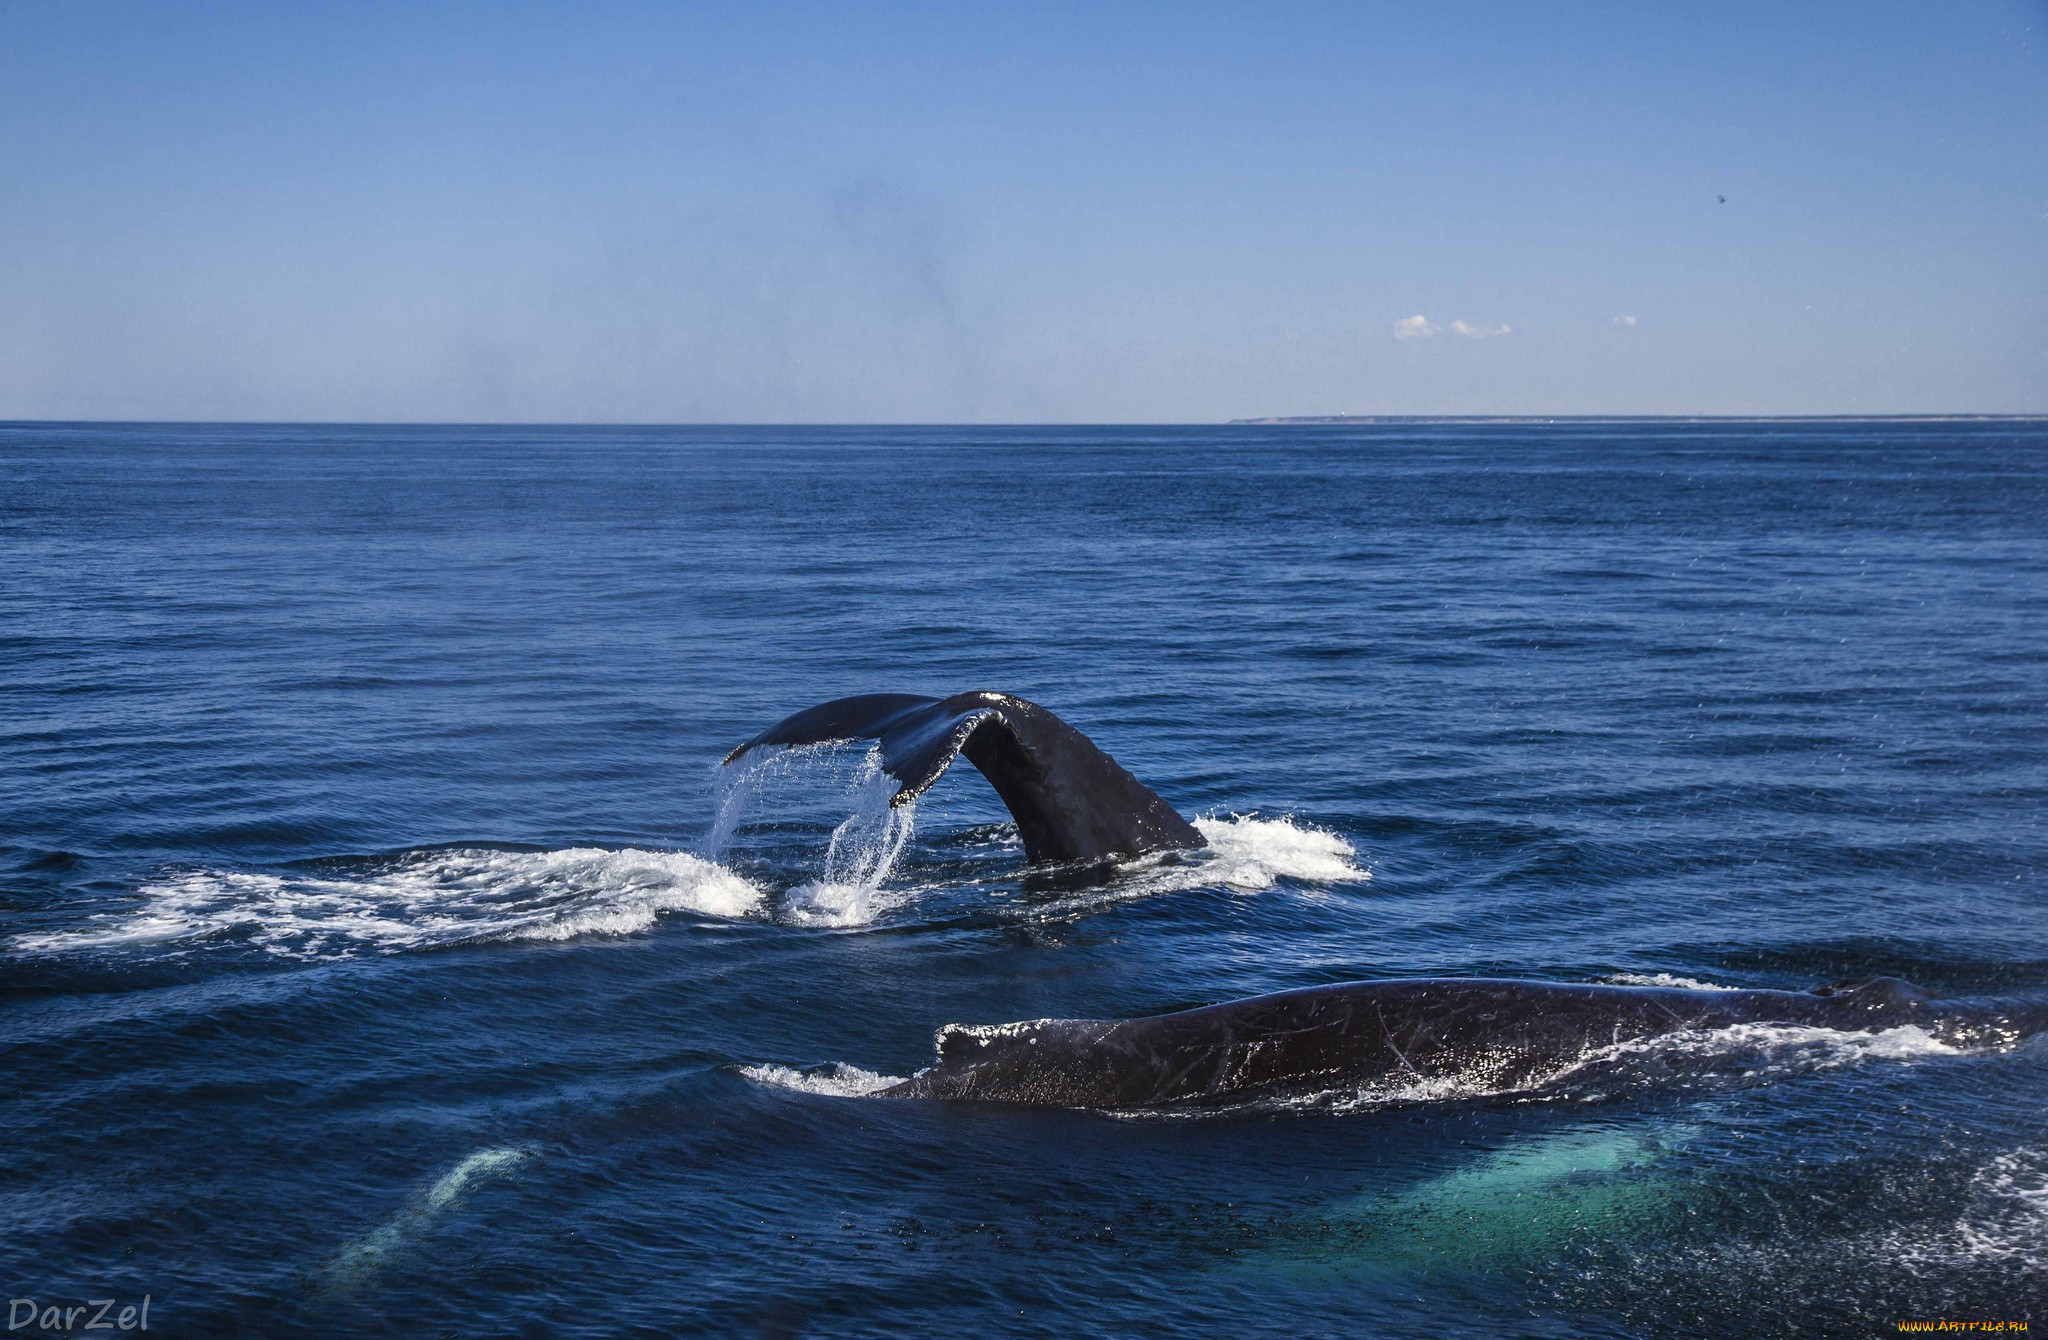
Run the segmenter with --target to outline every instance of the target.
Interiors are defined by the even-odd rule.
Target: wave
[[[1971,1205],[1957,1223],[1958,1237],[1971,1256],[2020,1260],[2038,1268],[2048,1268],[2048,1151],[2021,1150],[1995,1157],[1973,1180]]]
[[[1120,862],[1109,881],[1065,899],[1033,906],[1035,919],[1061,918],[1116,903],[1206,888],[1223,888],[1239,894],[1255,894],[1274,888],[1282,879],[1313,885],[1366,882],[1371,872],[1355,863],[1356,849],[1338,835],[1289,817],[1270,819],[1233,814],[1225,818],[1205,817],[1193,821],[1208,845],[1196,850],[1159,853]]]
[[[1964,1050],[1940,1040],[1915,1024],[1869,1032],[1853,1032],[1808,1025],[1773,1023],[1740,1023],[1712,1029],[1691,1030],[1620,1043],[1591,1052],[1573,1067],[1609,1064],[1634,1056],[1686,1056],[1740,1063],[1753,1075],[1833,1068],[1874,1059],[1900,1060],[1966,1055]]]
[[[725,920],[759,914],[765,895],[757,885],[717,863],[683,852],[581,847],[539,852],[467,849],[406,853],[351,873],[266,873],[210,869],[183,871],[141,886],[137,905],[97,917],[79,927],[14,940],[17,951],[50,954],[130,946],[184,947],[231,938],[284,958],[321,958],[365,952],[392,952],[485,939],[561,940],[583,935],[624,935],[646,930],[664,913],[687,912]]]
[[[1108,880],[1050,901],[1034,901],[1020,915],[1035,921],[1064,919],[1123,903],[1176,893],[1219,888],[1246,895],[1262,893],[1287,880],[1312,886],[1370,881],[1370,871],[1355,863],[1356,849],[1338,835],[1290,817],[1268,819],[1250,815],[1198,818],[1193,823],[1208,844],[1200,849],[1152,854],[1119,863]]]

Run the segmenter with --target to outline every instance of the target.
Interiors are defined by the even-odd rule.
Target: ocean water
[[[166,1335],[1081,1334],[1673,1336],[1892,1334],[1898,1319],[2048,1319],[2048,1038],[1966,1055],[1919,1034],[1752,1028],[1638,1049],[1533,1093],[1378,1092],[1210,1115],[1127,1115],[864,1099],[927,1063],[940,1025],[1143,1014],[1319,982],[1432,974],[1785,987],[1884,973],[1957,994],[2048,992],[2048,422],[1419,422],[1353,426],[1132,429],[728,429],[0,425],[0,1289],[41,1309],[113,1297]],[[967,766],[893,816],[858,746],[718,769],[729,748],[794,709],[852,692],[1005,689],[1055,708],[1201,825],[1211,850],[1076,889],[1030,881],[1004,810]]]

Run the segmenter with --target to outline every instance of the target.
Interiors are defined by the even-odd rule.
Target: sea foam
[[[363,864],[360,870],[269,873],[204,868],[171,874],[140,886],[135,904],[66,930],[17,938],[19,952],[58,953],[133,945],[154,945],[177,949],[231,937],[284,957],[321,958],[364,952],[391,952],[491,938],[557,940],[586,935],[624,935],[648,929],[664,913],[689,913],[716,918],[741,918],[759,912],[764,893],[747,879],[709,860],[683,852],[580,847],[538,852],[468,849],[415,852]]]
[[[1665,972],[1644,973],[1619,972],[1608,975],[1605,980],[1611,984],[1651,987],[1717,991],[1734,990],[1738,988]]]
[[[1225,888],[1242,895],[1270,890],[1283,879],[1314,885],[1367,882],[1371,871],[1356,863],[1357,850],[1340,836],[1291,817],[1265,818],[1249,815],[1198,818],[1193,823],[1207,845],[1195,850],[1152,855],[1121,863],[1114,881],[1102,891],[1108,902],[1204,888]]]
[[[1395,1074],[1366,1084],[1276,1098],[1253,1097],[1218,1111],[1240,1108],[1353,1112],[1400,1106],[1490,1099],[1593,1101],[1645,1085],[1660,1086],[1689,1082],[1739,1086],[1878,1061],[1922,1061],[1965,1054],[1914,1025],[1867,1033],[1799,1025],[1746,1023],[1633,1039],[1589,1050],[1536,1073],[1504,1083],[1489,1057],[1478,1054],[1469,1070],[1439,1069],[1432,1074]],[[1199,1110],[1165,1110],[1173,1115],[1200,1115]]]
[[[1337,835],[1291,818],[1270,819],[1234,815],[1224,818],[1205,817],[1194,821],[1209,847],[1196,859],[1195,868],[1206,882],[1220,883],[1241,891],[1255,891],[1269,888],[1283,877],[1311,883],[1337,883],[1369,880],[1371,872],[1355,864],[1356,848]]]
[[[837,1097],[857,1097],[866,1096],[903,1082],[903,1078],[882,1074],[845,1063],[832,1063],[800,1069],[772,1063],[735,1066],[737,1073],[755,1083],[817,1095]]]

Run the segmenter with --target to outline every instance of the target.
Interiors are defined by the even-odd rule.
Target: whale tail
[[[739,746],[723,761],[729,764],[757,746],[793,746],[870,738],[878,740],[883,769],[902,784],[891,805],[902,805],[928,790],[962,753],[988,779],[1016,821],[1029,860],[1035,864],[1094,861],[1205,845],[1193,826],[1086,737],[1045,708],[1005,694],[973,691],[944,699],[902,694],[872,694],[839,699],[793,714]]]

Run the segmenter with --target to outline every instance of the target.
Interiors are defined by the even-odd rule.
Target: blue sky
[[[1312,413],[1845,413],[2048,412],[2048,9],[2039,3],[1235,5],[127,5],[0,2],[0,417],[562,421],[1181,421]]]

